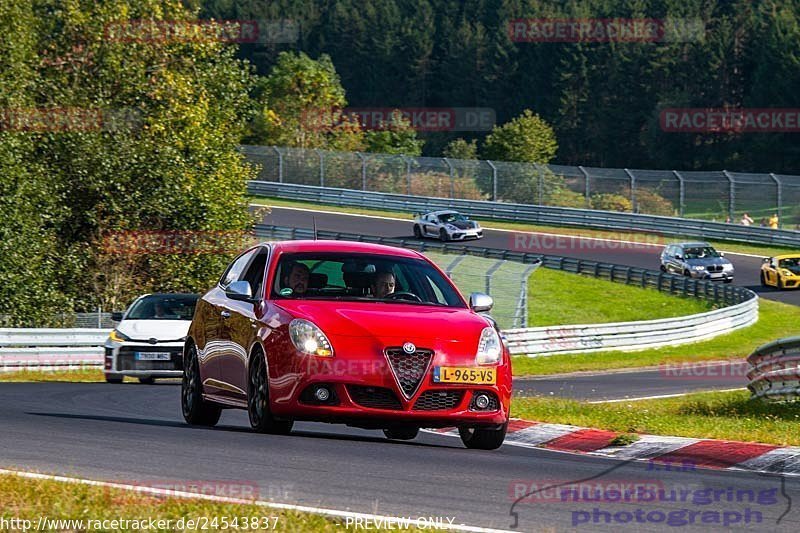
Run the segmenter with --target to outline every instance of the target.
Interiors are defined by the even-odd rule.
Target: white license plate
[[[171,354],[168,352],[136,352],[136,359],[142,361],[171,361]]]
[[[711,273],[710,276],[712,278],[721,278],[725,275],[722,273]]]

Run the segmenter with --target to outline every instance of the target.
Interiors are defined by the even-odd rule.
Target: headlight
[[[113,342],[123,342],[131,340],[128,336],[120,332],[116,329],[113,329],[109,336],[109,340]]]
[[[785,269],[783,270],[782,271],[782,275],[785,276],[791,276],[795,275],[790,271]]]
[[[476,358],[476,363],[480,365],[496,364],[499,363],[502,352],[502,346],[501,341],[497,332],[493,327],[485,327],[482,331],[480,336]]]
[[[734,269],[733,264],[729,263],[725,264],[723,264],[723,270],[729,271]]]
[[[311,322],[303,319],[293,319],[289,325],[289,331],[291,340],[297,350],[305,354],[323,357],[329,357],[333,356],[333,351],[329,341],[320,328]]]
[[[696,271],[700,271],[705,270],[706,267],[704,266],[693,266],[692,269]]]
[[[446,224],[446,228],[450,230],[456,230],[459,229],[455,226],[451,224]]]

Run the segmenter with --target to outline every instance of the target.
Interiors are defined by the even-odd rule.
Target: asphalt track
[[[749,366],[744,360],[735,361],[662,365],[657,368],[618,371],[607,373],[581,373],[558,376],[531,377],[515,378],[513,383],[514,395],[533,396],[559,397],[596,402],[614,401],[671,396],[701,391],[744,389],[748,382],[746,375]]]
[[[250,433],[244,411],[226,411],[216,429],[186,427],[179,413],[179,385],[165,383],[152,386],[66,383],[5,383],[0,385],[0,466],[133,484],[176,486],[207,484],[235,491],[237,484],[252,490],[257,484],[261,497],[279,502],[399,516],[445,516],[467,525],[511,529],[516,511],[518,531],[563,531],[581,528],[593,531],[635,531],[718,530],[797,531],[800,526],[800,508],[792,508],[800,496],[800,479],[793,477],[663,466],[508,446],[490,452],[466,450],[457,438],[427,433],[408,443],[388,442],[380,433],[321,424],[299,424],[291,436],[273,436]],[[589,484],[590,492],[578,493],[600,501],[576,501],[551,487],[574,482]],[[656,487],[654,501],[647,496],[619,503],[618,487]],[[518,495],[530,495],[515,505]]]
[[[658,270],[659,266],[659,256],[665,242],[663,237],[654,236],[649,240],[637,243],[624,243],[614,239],[614,232],[608,232],[609,240],[562,236],[539,233],[485,230],[483,239],[464,243],[469,245],[563,256]],[[321,230],[400,238],[413,238],[411,220],[398,220],[378,217],[353,215],[278,207],[271,207],[271,213],[264,216],[263,223],[309,229],[313,227],[312,214],[316,221],[317,228]],[[731,253],[726,253],[736,269],[734,283],[748,288],[758,293],[760,297],[800,306],[800,291],[782,291],[760,287],[759,274],[763,258]]]

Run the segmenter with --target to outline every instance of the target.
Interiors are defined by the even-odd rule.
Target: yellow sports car
[[[800,254],[782,255],[764,259],[761,269],[761,282],[762,286],[773,286],[779,289],[792,288],[796,288],[800,287]]]

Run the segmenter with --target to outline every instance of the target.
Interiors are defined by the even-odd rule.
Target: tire
[[[420,226],[415,224],[413,228],[413,233],[415,238],[418,239],[422,239],[422,232]]]
[[[449,240],[447,232],[443,227],[441,230],[440,228],[440,239],[442,242],[446,242]]]
[[[728,278],[724,280],[724,283],[729,284],[733,282],[733,279],[732,278]]]
[[[666,274],[667,270],[666,268],[662,263],[660,266],[660,270],[661,272],[665,272]]]
[[[777,288],[780,290],[784,290],[785,288],[785,284],[783,278],[780,276],[778,276],[777,284]]]
[[[181,389],[181,406],[184,419],[189,425],[210,427],[217,424],[221,415],[221,408],[202,399],[202,384],[200,378],[196,346],[192,344],[186,350]]]
[[[251,428],[258,433],[283,434],[290,434],[293,425],[293,421],[276,420],[272,415],[269,408],[269,386],[267,376],[267,368],[264,355],[260,352],[255,352],[251,358],[248,370],[248,387],[247,396],[248,412]]]
[[[691,277],[691,274],[689,270],[687,269],[686,268],[683,272],[683,275],[687,277]]]
[[[155,383],[155,378],[153,377],[140,377],[138,379],[141,384],[151,385]]]
[[[459,434],[464,445],[470,449],[493,450],[498,448],[503,444],[507,431],[508,421],[499,429],[485,429],[479,428],[459,427]]]
[[[105,380],[107,383],[114,384],[120,384],[122,383],[124,378],[122,377],[111,376],[107,374],[105,376]]]
[[[387,439],[396,440],[411,440],[417,437],[419,431],[419,427],[395,427],[393,428],[389,428],[382,430]]]

